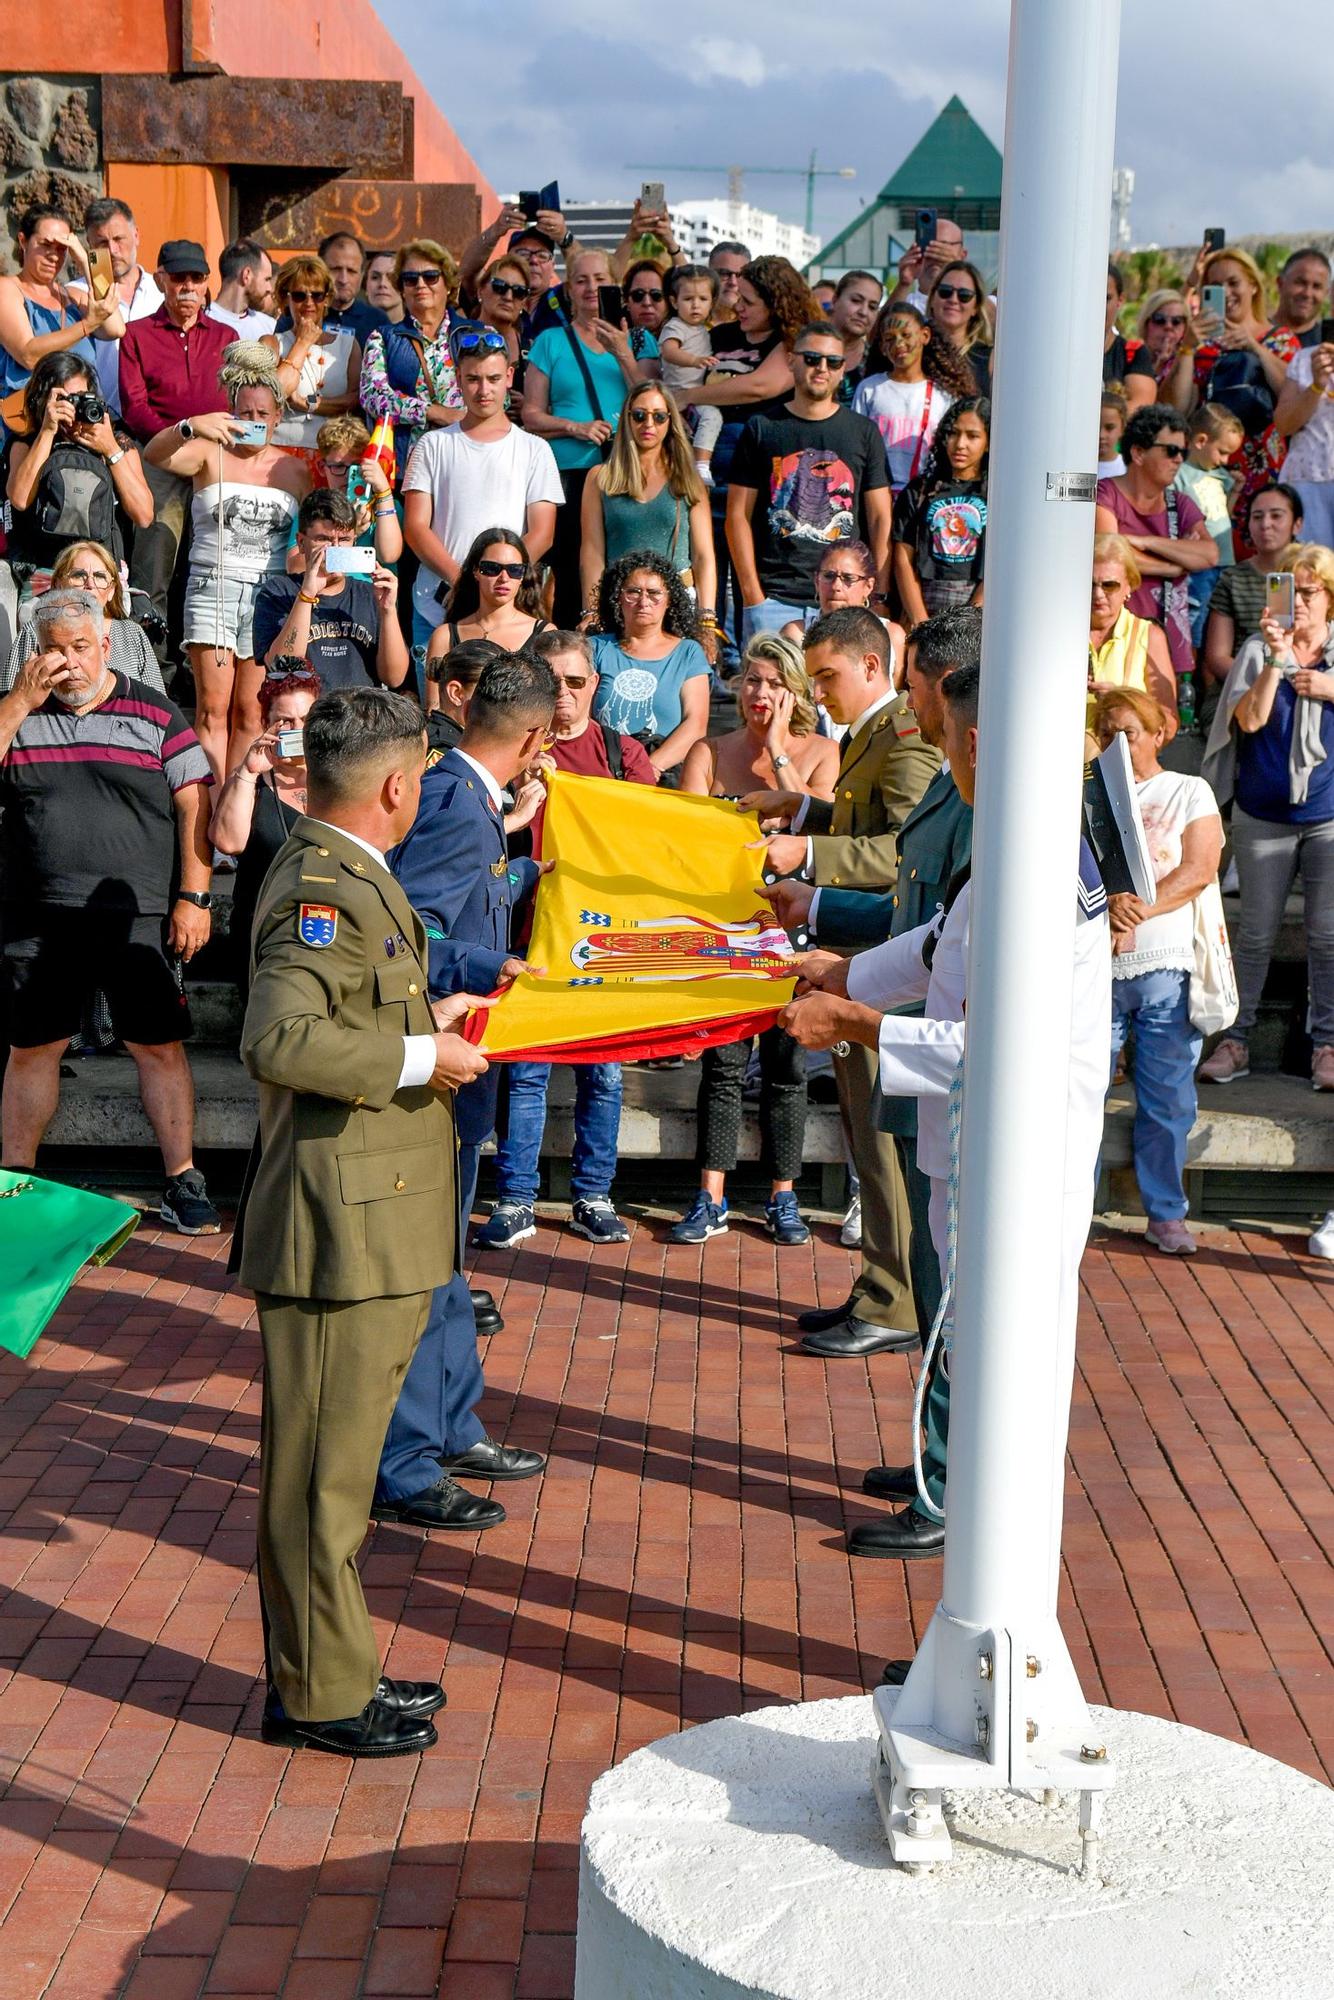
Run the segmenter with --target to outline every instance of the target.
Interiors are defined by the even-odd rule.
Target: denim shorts
[[[218,572],[211,569],[190,572],[185,593],[183,638],[185,644],[213,647],[232,651],[239,660],[253,657],[253,616],[261,582],[224,576],[219,583]]]

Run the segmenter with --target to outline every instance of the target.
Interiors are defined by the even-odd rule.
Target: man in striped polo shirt
[[[194,1085],[182,1042],[191,1033],[181,968],[207,942],[210,928],[209,764],[193,731],[170,700],[109,667],[109,639],[100,602],[86,591],[66,589],[45,594],[34,613],[39,646],[0,705],[0,868],[3,872],[3,1006],[10,1050],[0,1109],[3,1165],[28,1171],[59,1100],[59,1064],[88,997],[98,987],[107,994],[114,1030],[136,1062],[142,1102],[163,1153],[167,1182],[159,1213],[184,1234],[216,1234],[220,1221],[192,1157]]]

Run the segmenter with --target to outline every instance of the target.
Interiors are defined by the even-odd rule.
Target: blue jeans
[[[1146,1212],[1151,1221],[1183,1220],[1189,1210],[1183,1180],[1188,1137],[1197,1113],[1196,1069],[1203,1039],[1193,1028],[1188,1017],[1189,972],[1162,968],[1112,982],[1112,1071],[1133,1020],[1135,1037],[1134,1078],[1136,1109],[1133,1130],[1133,1165]]]
[[[783,625],[794,621],[806,628],[818,617],[818,608],[792,604],[767,596],[759,604],[743,607],[741,614],[741,636],[742,648],[757,633],[779,631]]]
[[[571,1189],[576,1201],[608,1197],[617,1162],[623,1075],[619,1063],[573,1065],[576,1079],[575,1130],[571,1167]],[[539,1157],[545,1124],[550,1064],[518,1061],[507,1065],[508,1103],[504,1135],[498,1142],[496,1159],[498,1198],[532,1205],[539,1189]]]
[[[1222,572],[1222,566],[1215,566],[1208,569],[1191,573],[1189,580],[1188,600],[1191,625],[1192,644],[1198,649],[1203,644],[1204,630],[1212,596]]]

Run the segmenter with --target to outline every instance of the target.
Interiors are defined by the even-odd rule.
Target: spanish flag
[[[761,896],[763,854],[757,817],[721,800],[558,772],[550,780],[542,834],[542,859],[555,862],[539,883],[527,960],[546,969],[544,976],[522,975],[485,1014],[473,1016],[469,1032],[489,1059],[604,1062],[682,1053],[754,1034],[769,1026],[794,992],[793,946]]]

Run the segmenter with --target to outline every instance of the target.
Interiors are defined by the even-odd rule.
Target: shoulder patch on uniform
[[[425,771],[430,771],[440,762],[445,753],[438,748],[432,748],[428,753],[425,766]]]
[[[304,903],[299,906],[298,919],[298,936],[301,942],[311,948],[322,949],[332,945],[336,937],[339,917],[339,911],[332,906]]]
[[[920,729],[916,717],[911,711],[895,713],[892,717],[897,738],[901,740],[920,735]]]

